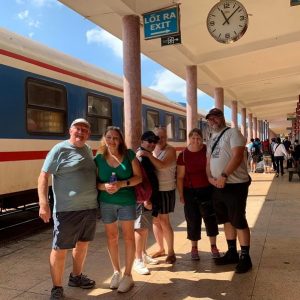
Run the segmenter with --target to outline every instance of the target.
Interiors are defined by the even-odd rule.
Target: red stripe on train
[[[0,54],[19,60],[38,66],[49,70],[67,75],[73,77],[93,83],[99,85],[112,89],[116,90],[123,93],[123,88],[121,88],[111,85],[105,83],[76,73],[66,70],[63,69],[40,61],[18,54],[2,49],[0,49]],[[155,103],[162,104],[154,99],[142,95],[142,98]],[[174,109],[175,108],[167,103],[163,103],[163,105]],[[185,108],[178,107],[175,109],[178,109],[184,112],[185,112]]]
[[[45,159],[46,155],[47,155],[48,151],[17,151],[13,152],[0,152],[0,162],[16,161],[29,160],[36,160]],[[176,151],[181,151],[185,148],[183,147],[175,147]],[[95,155],[97,151],[98,150],[93,150],[93,154]]]
[[[19,152],[0,152],[0,162],[15,161],[30,160],[34,160],[45,159],[46,155],[47,155],[48,151],[23,151]]]

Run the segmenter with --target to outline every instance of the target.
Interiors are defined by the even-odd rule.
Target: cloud
[[[17,14],[19,15],[17,15],[20,20],[24,20],[24,19],[28,18],[29,14],[29,12],[30,11],[26,10],[24,11],[23,11],[19,13]]]
[[[177,93],[181,95],[181,96],[185,98],[186,96],[186,82],[182,79],[173,73],[168,70],[163,70],[161,71],[160,71],[155,74],[155,78],[153,83],[149,88],[156,90],[163,93]]]
[[[19,4],[24,4],[25,3],[24,0],[16,0],[16,3]]]
[[[102,29],[94,28],[92,29],[87,31],[86,34],[87,43],[90,44],[94,43],[98,45],[103,45],[108,47],[112,49],[113,53],[119,58],[123,58],[123,44],[121,40],[115,37],[108,32]]]
[[[24,22],[30,27],[39,28],[41,23],[39,22],[41,21],[35,20],[34,19],[30,17],[29,12],[29,10],[24,10],[17,14],[17,16],[20,20]]]
[[[34,36],[34,32],[31,32],[27,35],[31,38]]]
[[[116,56],[120,58],[123,58],[123,44],[122,40],[119,39],[108,32],[100,28],[94,28],[92,29],[87,31],[86,34],[87,43],[90,44],[94,43],[98,45],[102,45],[111,49]],[[141,55],[141,59],[144,60],[148,58],[142,54]]]
[[[53,4],[61,5],[61,3],[59,1],[55,0],[30,0],[30,3],[34,6],[38,7],[51,6]]]

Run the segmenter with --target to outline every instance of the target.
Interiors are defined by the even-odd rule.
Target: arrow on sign
[[[167,33],[171,32],[169,31],[171,30],[166,30],[164,31],[154,32],[149,35],[157,35]]]

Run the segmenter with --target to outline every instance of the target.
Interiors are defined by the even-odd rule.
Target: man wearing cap
[[[152,216],[157,217],[158,213],[158,202],[157,204],[159,184],[157,179],[155,167],[147,156],[140,156],[140,154],[145,153],[151,155],[154,150],[156,145],[160,138],[151,131],[147,131],[142,134],[141,139],[141,145],[138,149],[137,153],[137,157],[145,171],[152,187],[152,191],[151,198],[143,203],[137,205],[137,218],[134,225],[135,231],[136,252],[135,257],[133,268],[136,272],[142,275],[146,275],[151,274],[149,270],[146,266],[146,264],[155,265],[159,263],[159,261],[149,256],[146,251],[147,240],[149,229],[153,228],[152,227]]]
[[[246,203],[249,187],[251,180],[248,174],[247,167],[247,162],[245,150],[245,139],[237,128],[230,128],[226,127],[224,115],[220,109],[215,108],[210,110],[206,117],[213,132],[211,139],[209,141],[207,149],[207,174],[209,181],[214,186],[213,195],[213,199],[216,213],[219,224],[224,224],[224,230],[228,246],[228,250],[224,256],[215,259],[216,265],[237,264],[235,273],[244,273],[248,271],[253,267],[249,253],[250,245],[250,232],[246,218]],[[236,241],[237,236],[241,247],[241,254],[239,258],[237,250]]]
[[[68,249],[72,249],[73,263],[73,269],[69,277],[68,285],[74,287],[79,287],[84,289],[93,288],[95,285],[95,281],[82,274],[83,265],[86,257],[89,241],[93,240],[95,234],[96,224],[97,202],[96,175],[96,167],[94,163],[92,151],[86,142],[90,135],[90,124],[84,119],[80,118],[73,121],[69,130],[70,138],[54,146],[47,155],[38,179],[38,189],[40,210],[39,211],[39,217],[47,224],[51,217],[51,213],[48,199],[48,179],[52,174],[52,186],[54,198],[53,215],[54,228],[53,237],[52,250],[50,254],[50,268],[53,284],[50,299],[63,299],[64,297],[62,284],[65,262]]]

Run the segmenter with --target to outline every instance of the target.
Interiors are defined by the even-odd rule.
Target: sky
[[[6,29],[32,39],[45,45],[94,65],[119,76],[123,75],[122,41],[116,38],[101,28],[70,9],[59,2],[55,0],[0,0],[0,26]],[[157,90],[173,101],[182,102],[186,103],[186,86],[185,81],[152,60],[143,55],[141,56],[142,86]],[[198,107],[207,111],[214,106],[214,100],[198,89]],[[230,109],[225,107],[225,115],[227,120],[230,120]]]

